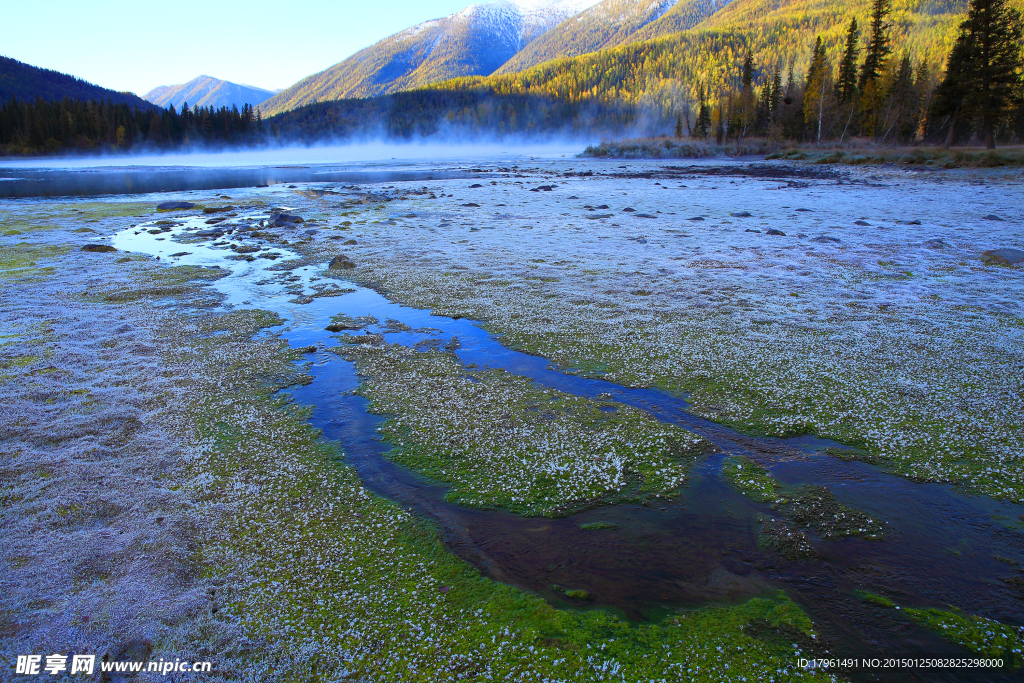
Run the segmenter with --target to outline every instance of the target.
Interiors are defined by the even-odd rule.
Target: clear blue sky
[[[127,1],[105,0],[11,0],[4,3],[0,55],[78,76],[101,86],[142,95],[155,86],[183,83],[201,74],[271,89],[286,87],[308,75],[329,67],[361,48],[411,25],[459,11],[474,1],[470,0],[249,0],[242,2],[220,2],[216,0]]]

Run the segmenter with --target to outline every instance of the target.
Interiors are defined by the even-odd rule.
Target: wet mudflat
[[[1021,599],[1007,580],[1015,577],[1014,562],[1024,561],[1017,505],[981,497],[968,497],[948,485],[915,483],[860,462],[847,462],[824,452],[838,443],[809,437],[765,438],[741,433],[698,415],[686,401],[668,393],[585,376],[569,364],[508,349],[500,340],[467,318],[456,319],[396,304],[374,291],[341,280],[353,292],[296,303],[316,293],[322,266],[310,264],[275,270],[275,260],[227,260],[230,232],[199,236],[210,217],[175,220],[166,232],[147,225],[123,233],[111,243],[119,249],[172,257],[174,262],[232,269],[232,275],[217,282],[229,304],[279,311],[289,323],[283,334],[295,348],[314,346],[311,385],[292,391],[296,401],[316,406],[312,422],[343,447],[368,487],[438,521],[450,548],[496,579],[530,590],[561,606],[611,608],[636,621],[656,619],[673,608],[739,600],[782,587],[812,616],[832,653],[854,655],[967,654],[961,649],[861,596],[858,591],[887,596],[902,607],[954,607],[1009,624],[1024,624]],[[337,345],[337,338],[324,329],[337,314],[397,321],[408,329],[379,322],[362,330],[408,348],[429,340],[438,348],[458,337],[457,357],[463,364],[502,369],[567,393],[641,408],[662,422],[680,425],[712,442],[718,450],[696,465],[686,486],[672,499],[604,506],[559,519],[533,518],[452,505],[443,500],[447,490],[389,462],[377,431],[385,417],[369,414],[363,397],[346,394],[360,385],[353,364],[324,349]],[[811,535],[816,557],[790,560],[759,543],[760,514],[779,515],[776,509],[743,496],[722,478],[723,459],[736,453],[765,466],[782,485],[824,484],[840,502],[885,521],[885,538],[875,542],[856,537],[829,539]],[[566,591],[586,591],[586,601],[567,597]],[[239,213],[255,222],[270,212]],[[285,246],[275,248],[284,260],[295,254]],[[383,222],[398,223],[402,216],[393,211]],[[979,680],[999,680],[1000,675],[979,674]],[[666,171],[651,171],[651,178],[665,178]]]

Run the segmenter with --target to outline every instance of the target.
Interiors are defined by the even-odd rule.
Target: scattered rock
[[[989,265],[1012,266],[1024,262],[1024,250],[1009,248],[999,248],[1001,249],[990,250],[983,253],[982,260]]]
[[[606,210],[610,208],[607,204],[603,204],[598,206],[594,207],[595,209],[600,210]]]
[[[557,186],[553,185],[542,185],[535,188],[531,188],[532,193],[533,192],[547,191],[551,191]]]
[[[354,239],[349,239],[342,243],[345,245],[356,245],[358,242]]]
[[[731,214],[732,217],[751,217],[752,215],[750,212],[746,211],[739,211],[741,212],[736,212]]]
[[[189,202],[179,201],[171,201],[158,204],[156,208],[162,211],[181,210],[194,208],[195,204]]]
[[[203,209],[203,214],[212,214],[225,212],[229,211],[234,210],[235,207],[230,205],[225,207],[208,207]]]
[[[338,332],[362,329],[368,325],[375,324],[379,321],[374,316],[364,316],[356,318],[350,317],[343,315],[332,316],[332,323],[325,328],[329,332]]]
[[[631,207],[627,207],[621,210],[624,212],[633,212],[637,211],[633,208]]]
[[[334,270],[346,270],[355,268],[354,262],[346,255],[340,255],[333,258],[329,264],[329,269]]]
[[[110,245],[100,244],[87,244],[81,248],[81,251],[99,253],[104,253],[115,252],[118,250]]]
[[[1004,219],[994,214],[989,214],[982,217],[982,218],[986,220],[999,221],[1003,221]]]
[[[803,208],[797,208],[796,211],[801,212],[809,212],[813,211],[811,209]]]
[[[270,220],[275,227],[291,227],[306,221],[300,216],[286,213],[277,213],[272,215],[271,213]]]
[[[825,235],[822,235],[811,239],[811,241],[815,242],[828,243],[840,243],[841,239]]]
[[[689,220],[695,222],[704,221],[704,217],[697,216],[689,218]]]
[[[752,229],[746,229],[745,232],[753,233],[757,233],[760,234],[761,232],[760,230]]]
[[[593,220],[601,219],[605,218],[609,218],[613,216],[613,214],[592,214],[590,215],[586,215],[585,218]]]
[[[197,231],[193,234],[199,237],[218,237],[224,234],[224,230],[217,228],[215,229],[206,229]]]
[[[916,219],[915,220],[907,221],[906,224],[909,225],[921,225],[921,221]]]
[[[479,207],[480,205],[476,203],[472,202],[467,203],[461,205],[464,207]]]
[[[637,212],[636,217],[641,218],[648,218],[652,219],[657,217],[655,216],[650,214],[644,213],[638,213]]]
[[[940,249],[944,248],[949,245],[941,239],[937,238],[933,238],[926,241],[921,245],[927,248],[934,249]]]
[[[474,183],[469,186],[470,189],[473,189],[483,187],[483,185],[478,183]]]
[[[855,225],[864,226],[871,226],[869,225],[871,224],[866,221],[862,220],[857,220],[853,222]]]
[[[776,229],[772,228],[774,229],[768,229],[766,233],[766,234],[770,235],[779,236],[787,236],[785,235],[787,234],[780,230]]]

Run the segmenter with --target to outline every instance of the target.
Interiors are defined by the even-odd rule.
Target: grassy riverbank
[[[752,138],[738,142],[718,143],[697,140],[663,137],[603,141],[597,145],[588,146],[581,156],[595,158],[626,159],[699,159],[762,156],[769,160],[775,159],[820,164],[853,165],[879,165],[888,164],[911,167],[954,168],[991,168],[1024,166],[1024,146],[1014,146],[991,150],[980,148],[946,148],[923,146],[899,147],[876,145],[866,141],[855,141],[847,143],[806,144],[802,145],[766,139]]]

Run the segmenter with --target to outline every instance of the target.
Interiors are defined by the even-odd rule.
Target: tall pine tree
[[[868,81],[877,80],[885,70],[887,59],[892,50],[889,44],[888,30],[890,26],[887,20],[891,10],[891,0],[873,0],[871,15],[870,32],[865,60],[860,76],[859,86],[863,89]]]
[[[844,52],[839,65],[839,71],[836,86],[836,94],[839,104],[846,104],[854,99],[856,94],[857,82],[857,60],[860,49],[858,45],[859,37],[859,30],[855,16],[851,21],[847,33]]]

